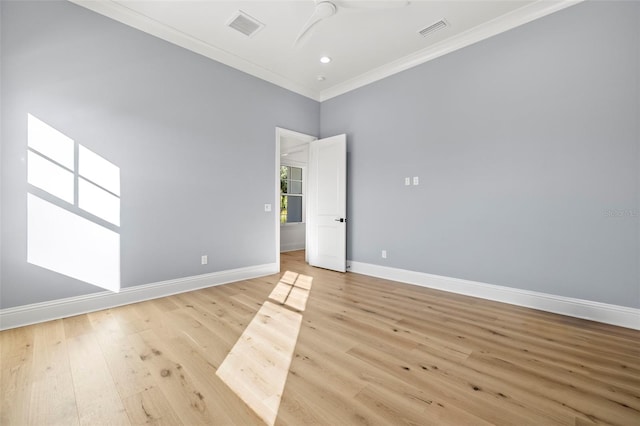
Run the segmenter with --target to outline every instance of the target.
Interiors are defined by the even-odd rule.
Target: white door
[[[346,134],[310,142],[308,171],[307,226],[307,247],[308,261],[310,265],[342,272],[346,272]]]

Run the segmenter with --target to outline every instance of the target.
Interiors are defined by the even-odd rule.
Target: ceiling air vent
[[[231,18],[226,25],[236,30],[249,37],[251,37],[264,27],[264,24],[239,9]]]
[[[448,26],[448,23],[443,19],[439,21],[434,23],[419,31],[418,32],[421,36],[426,37]]]

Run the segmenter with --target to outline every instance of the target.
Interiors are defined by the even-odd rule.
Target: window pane
[[[74,171],[74,144],[73,140],[30,114],[28,114],[28,147],[33,149],[68,168]]]
[[[89,180],[120,196],[120,168],[81,145],[79,145],[79,174]]]
[[[95,185],[81,178],[78,180],[79,184],[78,203],[80,208],[118,226],[120,225],[120,199]]]
[[[288,198],[287,218],[287,222],[291,223],[292,222],[302,222],[302,197],[295,196],[291,196],[286,198]]]
[[[281,223],[286,223],[287,219],[287,196],[281,196],[280,205],[280,219]]]
[[[292,194],[302,194],[302,182],[298,181],[290,181],[289,193]]]
[[[297,180],[302,180],[302,168],[292,167],[290,169],[290,179]]]
[[[56,164],[33,152],[28,151],[28,174],[27,179],[28,183],[41,189],[71,204],[74,204],[74,174]]]
[[[281,166],[280,172],[281,182],[281,193],[287,193],[287,187],[288,167],[286,166]]]

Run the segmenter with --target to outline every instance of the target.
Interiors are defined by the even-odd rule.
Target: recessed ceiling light
[[[325,76],[321,75],[318,75],[317,78],[318,81],[324,81],[326,79]]]
[[[324,64],[326,64],[330,62],[331,62],[332,59],[330,57],[326,56],[322,56],[320,59],[320,62]]]

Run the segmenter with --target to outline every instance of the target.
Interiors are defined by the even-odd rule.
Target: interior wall
[[[262,207],[274,199],[273,170],[273,129],[278,126],[306,133],[324,135],[348,133],[349,197],[348,257],[353,260],[640,308],[639,144],[639,49],[640,4],[628,2],[585,2],[360,89],[319,104],[66,2],[4,2],[0,2],[1,175],[0,308],[91,293],[100,289],[26,263],[26,113],[35,114],[120,167],[122,181],[121,274],[124,287],[274,261],[273,219]],[[420,176],[419,186],[403,186],[406,176]],[[199,265],[202,254],[209,255],[209,265]],[[388,251],[388,259],[380,258],[382,248]]]
[[[100,288],[27,263],[27,147],[27,113],[35,116],[120,167],[121,185],[120,267],[122,288],[201,274],[275,262],[274,213],[265,213],[264,204],[275,200],[273,181],[274,129],[279,126],[309,134],[319,134],[319,107],[318,103],[64,1],[2,2],[1,7],[2,165],[2,260],[0,308],[10,307],[92,293]],[[207,254],[208,265],[201,265],[201,255]]]
[[[356,261],[637,308],[640,307],[640,182],[640,104],[639,73],[640,3],[587,1],[328,101],[321,104],[321,137],[347,132],[348,138],[348,258]],[[419,185],[404,186],[404,177],[419,176]],[[383,248],[388,254],[387,260],[380,257]]]

